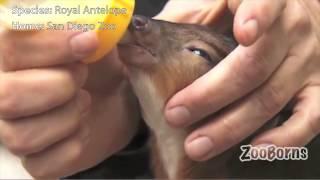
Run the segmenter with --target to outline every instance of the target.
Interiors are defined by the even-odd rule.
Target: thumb
[[[286,4],[286,0],[279,0],[275,1],[265,0],[254,1],[250,0],[242,0],[241,4],[239,0],[233,0],[234,3],[230,3],[228,4],[231,11],[236,11],[234,21],[234,33],[236,38],[239,43],[243,45],[248,46],[254,43],[263,33],[269,29],[278,18],[281,14],[285,8]],[[238,6],[239,2],[241,5]]]

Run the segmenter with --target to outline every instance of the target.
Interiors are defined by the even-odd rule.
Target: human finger
[[[0,87],[0,117],[7,120],[19,118],[41,113],[51,109],[64,103],[71,99],[85,82],[87,78],[87,67],[82,64],[71,64],[65,67],[57,67],[19,71],[4,73],[1,74]]]

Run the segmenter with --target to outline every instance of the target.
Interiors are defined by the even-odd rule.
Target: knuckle
[[[57,73],[52,82],[52,83],[56,84],[60,87],[64,87],[60,90],[61,95],[64,96],[74,96],[75,93],[77,88],[76,85],[76,83],[71,71],[67,69],[62,69],[64,70],[61,70]]]
[[[82,124],[82,126],[81,131],[79,136],[81,140],[82,144],[83,147],[86,141],[87,143],[89,139],[91,134],[90,128],[86,125],[88,124]]]
[[[226,135],[223,143],[227,145],[228,146],[233,145],[238,143],[238,139],[239,137],[236,133],[236,128],[229,120],[225,119],[221,122],[223,122],[223,128],[225,129]]]
[[[260,92],[256,94],[255,99],[258,106],[259,107],[261,108],[261,112],[263,112],[263,116],[264,115],[271,118],[273,116],[280,111],[283,106],[285,106],[285,101],[284,96],[280,93],[279,88],[278,88],[273,85],[269,85],[269,86],[262,89],[261,90]]]
[[[14,56],[15,58],[16,53],[15,51],[16,47],[15,43],[11,42],[7,42],[6,44],[1,46],[0,49],[1,59],[0,57],[1,63],[1,69],[7,71],[13,69],[15,66],[15,61]]]
[[[88,75],[88,68],[87,66],[83,64],[77,64],[79,63],[73,65],[75,66],[72,66],[74,79],[75,82],[78,87],[82,87],[85,83],[87,79]]]
[[[82,143],[81,139],[77,139],[72,142],[72,146],[70,146],[69,153],[69,162],[73,164],[74,163],[78,162],[81,157],[83,153],[83,141]]]
[[[74,80],[72,72],[69,69],[65,68],[61,70],[60,70],[56,77],[56,80],[65,84],[71,84],[69,83],[74,81]]]
[[[22,129],[20,128],[13,123],[8,122],[4,122],[2,121],[0,125],[1,130],[0,133],[0,137],[1,141],[13,154],[18,155],[25,155],[31,153],[34,149],[34,144],[31,140],[30,142],[30,137],[28,132],[26,133],[20,130]]]
[[[81,128],[81,118],[73,118],[66,124],[65,125],[66,127],[64,131],[66,131],[63,133],[70,133],[74,132],[73,133],[77,131]]]
[[[320,46],[320,39],[316,41],[313,47],[313,55],[315,56],[313,56],[317,61],[319,66],[316,67],[320,67],[320,59],[319,61],[320,57],[320,50],[319,52]]]
[[[90,129],[84,124],[82,124],[82,125],[74,139],[70,142],[69,151],[69,163],[72,164],[77,163],[82,156],[83,156],[84,150],[89,139],[90,133]]]
[[[311,116],[310,119],[309,124],[311,132],[314,136],[317,136],[320,132],[320,112],[318,111],[313,111],[315,112],[311,112],[310,115]]]
[[[64,123],[63,134],[81,133],[82,133],[81,131],[83,127],[84,121],[85,121],[90,108],[88,107],[87,109],[87,105],[80,104],[79,99],[81,98],[75,98],[68,104],[66,108],[70,109],[72,111],[69,117],[68,116],[69,121],[65,121]]]
[[[45,103],[51,105],[51,107],[57,106],[61,106],[66,103],[73,99],[76,94],[78,90],[78,87],[77,87],[72,75],[71,72],[63,68],[64,69],[59,69],[52,71],[52,74],[46,79],[47,83],[46,81],[47,86],[39,86],[41,91],[46,93],[44,97],[45,97]]]
[[[272,12],[272,7],[273,9],[274,4],[270,3],[270,1],[263,1],[259,2],[254,2],[257,3],[254,9],[253,10],[255,11],[255,15],[256,13],[259,17],[263,17],[267,14],[265,13],[268,13]]]
[[[320,51],[319,53],[320,46],[320,42],[315,38],[310,38],[310,44],[305,47],[309,49],[307,50],[306,55],[306,59],[309,60],[310,64],[312,62],[318,62],[319,65],[320,61],[319,62],[320,55]],[[318,65],[317,67],[319,67]]]
[[[308,15],[308,13],[306,13],[301,5],[297,3],[293,3],[292,8],[292,12],[294,13],[290,13],[289,19],[287,20],[288,26],[287,26],[289,34],[301,36],[301,34],[309,34],[305,32],[309,32],[311,29],[311,21]]]
[[[235,14],[242,1],[243,0],[229,0],[228,2],[228,6],[232,13]]]
[[[19,88],[17,84],[12,81],[4,80],[6,79],[1,78],[0,87],[0,116],[5,118],[9,118],[17,113],[17,108],[19,104],[19,99],[18,95],[15,91],[15,89]]]
[[[301,69],[305,69],[307,73],[308,72],[314,72],[314,69],[317,73],[318,71],[317,65],[320,65],[320,61],[318,61],[320,53],[319,50],[319,43],[315,38],[311,37],[307,40],[305,40],[306,42],[302,45],[304,45],[303,47],[299,49],[299,54],[293,54],[294,57],[297,62],[303,63],[303,65],[301,65]]]
[[[88,92],[84,90],[80,90],[80,93],[79,91],[77,102],[79,114],[80,112],[83,115],[88,112],[89,112],[90,108],[91,108],[92,100],[91,96]]]
[[[14,131],[13,131],[5,135],[4,136],[4,141],[6,146],[13,154],[18,155],[25,155],[32,151],[31,150],[31,145],[29,145],[24,137],[20,135],[18,136],[16,132]]]
[[[280,0],[276,1],[278,2],[266,0],[264,1],[252,1],[256,4],[255,5],[253,8],[254,14],[261,18],[259,20],[263,23],[261,23],[258,25],[265,26],[269,26],[273,23],[275,19],[274,18],[277,17],[281,14],[278,14],[284,11],[283,10],[285,6],[285,2]],[[267,14],[268,18],[265,18]],[[262,28],[266,28],[268,27],[264,27]],[[274,17],[273,18],[269,18],[272,17]]]
[[[47,175],[46,171],[43,171],[39,169],[33,171],[29,171],[28,169],[29,174],[34,178],[37,179],[50,179],[50,176]]]
[[[238,67],[235,67],[234,70],[236,77],[240,77],[246,84],[247,82],[254,83],[263,82],[269,75],[270,71],[269,73],[267,62],[267,57],[261,56],[258,55],[258,53],[246,52],[244,52],[240,58],[244,61],[242,61],[237,62],[239,63]],[[246,66],[251,68],[243,68],[244,66],[243,62],[244,63],[246,63]]]
[[[44,35],[43,33],[45,40],[46,38],[46,47],[49,49],[56,49],[56,51],[53,51],[51,52],[52,56],[50,57],[46,57],[51,61],[56,63],[57,64],[61,64],[70,63],[75,61],[75,57],[72,54],[72,53],[71,49],[67,46],[66,46],[68,39],[69,35],[73,34],[75,32],[69,32],[72,34],[65,34],[65,32],[56,32],[58,33],[51,37],[48,37],[46,33]]]
[[[52,49],[56,49],[57,51],[51,53],[53,53],[51,57],[48,57],[50,61],[56,62],[59,63],[63,63],[68,61],[69,62],[71,58],[72,57],[68,55],[68,49],[65,49],[64,46],[63,46],[59,43],[55,41],[51,42],[53,41],[48,41],[48,43],[46,45],[49,50],[49,48]]]
[[[49,167],[45,166],[40,166],[36,165],[31,161],[30,163],[28,157],[26,157],[23,165],[24,165],[25,168],[32,177],[36,179],[53,179],[51,175],[51,172]]]
[[[314,137],[318,135],[320,131],[320,126],[319,128],[320,124],[319,126],[320,123],[318,122],[316,122],[312,120],[308,122],[307,121],[310,131],[310,132],[312,135]]]
[[[38,179],[54,179],[52,175],[52,169],[56,169],[54,168],[50,167],[50,163],[42,164],[44,163],[39,163],[38,158],[41,157],[41,154],[34,154],[25,156],[22,162],[23,166],[33,178]]]

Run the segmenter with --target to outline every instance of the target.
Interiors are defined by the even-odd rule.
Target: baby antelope
[[[190,132],[196,128],[202,125],[202,123],[197,123],[188,127],[181,129],[174,128],[168,125],[164,115],[164,108],[166,103],[175,93],[184,88],[213,68],[236,47],[237,44],[233,37],[215,29],[198,25],[182,24],[178,24],[162,21],[150,19],[142,16],[134,16],[126,36],[119,45],[120,56],[126,67],[129,80],[141,106],[141,112],[143,117],[151,132],[150,143],[152,151],[151,156],[155,178],[177,179],[204,178],[231,178],[236,176],[230,169],[229,165],[239,161],[239,154],[240,150],[239,146],[234,147],[226,152],[212,159],[202,162],[197,162],[188,158],[184,150],[184,143],[185,139]],[[258,174],[265,166],[258,166],[253,168],[252,174]],[[243,174],[242,178],[248,178],[247,173],[244,171],[237,174]],[[249,164],[243,163],[237,167]]]

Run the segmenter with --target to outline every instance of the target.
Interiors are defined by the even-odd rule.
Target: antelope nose
[[[149,18],[148,18],[144,16],[136,15],[134,16],[133,16],[131,24],[132,28],[137,31],[146,31],[148,27],[149,22]]]

